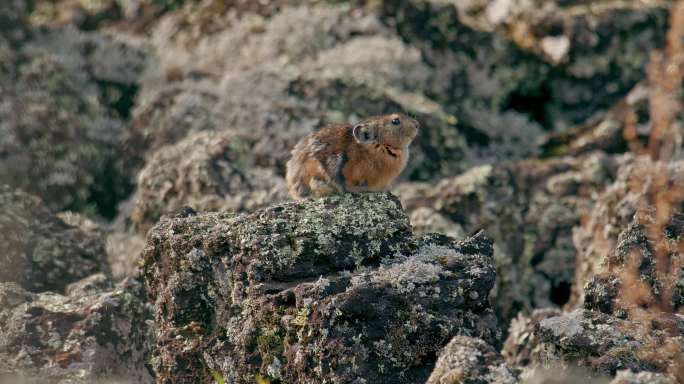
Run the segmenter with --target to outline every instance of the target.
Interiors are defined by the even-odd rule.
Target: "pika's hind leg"
[[[319,197],[335,194],[341,192],[339,188],[335,184],[317,177],[313,177],[310,181],[309,186],[311,191],[314,196]]]

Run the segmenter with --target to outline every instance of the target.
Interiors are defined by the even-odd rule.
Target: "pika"
[[[370,117],[354,125],[346,124],[329,125],[303,138],[292,150],[292,156],[286,165],[286,180],[290,194],[296,201],[311,196],[318,197],[343,192],[373,192],[384,191],[406,166],[409,155],[409,145],[416,137],[420,124],[414,119],[402,114],[392,114],[383,116]]]

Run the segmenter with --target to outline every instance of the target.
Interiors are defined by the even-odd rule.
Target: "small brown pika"
[[[416,137],[420,124],[415,120],[403,114],[392,114],[384,116],[371,117],[355,125],[345,124],[329,125],[303,139],[294,147],[291,158],[286,165],[286,178],[290,194],[296,201],[312,195],[318,197],[341,192],[371,192],[384,191],[406,166],[409,154],[408,146]]]

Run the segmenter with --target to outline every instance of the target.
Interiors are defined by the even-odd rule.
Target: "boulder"
[[[418,233],[428,228],[469,233],[485,228],[495,241],[495,258],[498,275],[493,301],[499,316],[507,322],[521,310],[531,311],[535,308],[564,305],[568,301],[575,273],[575,251],[572,240],[574,227],[578,225],[584,214],[589,214],[593,201],[593,196],[612,182],[617,168],[625,159],[598,152],[575,158],[567,157],[539,160],[531,160],[474,167],[457,177],[445,178],[433,186],[426,184],[404,184],[396,189],[408,212],[415,216],[422,211],[432,212],[432,223],[423,219],[415,224],[429,224],[427,228],[416,227]]]
[[[102,280],[100,275],[71,288],[68,296],[52,293],[30,293],[14,283],[0,283],[0,326],[3,330],[0,339],[0,381],[7,383],[65,383],[121,382],[154,383],[153,379],[146,367],[145,348],[147,333],[145,305],[141,299],[142,285],[131,278],[113,288],[92,286],[93,281]]]
[[[229,132],[213,132],[209,131],[191,135],[177,144],[161,148],[150,157],[147,163],[138,176],[138,188],[133,198],[133,208],[130,216],[133,224],[140,233],[144,233],[157,222],[162,215],[188,206],[198,211],[209,211],[226,210],[236,212],[250,211],[288,198],[287,189],[283,177],[277,174],[272,169],[257,166],[253,153],[255,139],[248,136],[242,136]]]
[[[517,376],[513,370],[505,363],[499,353],[482,340],[465,336],[455,336],[440,353],[436,366],[426,384],[448,384],[471,383],[514,384],[518,383]]]
[[[5,186],[0,188],[0,265],[0,282],[15,282],[24,289],[34,292],[53,291],[63,293],[67,285],[92,274],[99,272],[109,273],[103,238],[97,233],[88,233],[77,227],[67,224],[49,211],[38,197]]]
[[[355,195],[349,194],[276,205],[247,214],[215,213],[199,214],[187,209],[172,217],[164,217],[148,234],[148,243],[144,252],[143,274],[149,297],[154,300],[157,341],[153,365],[159,382],[188,383],[220,378],[226,382],[250,383],[259,378],[287,382],[382,382],[413,383],[427,380],[439,350],[457,334],[481,338],[488,343],[496,346],[500,332],[487,298],[495,277],[492,261],[492,244],[482,232],[460,242],[441,235],[412,236],[408,219],[397,199],[388,193]]]
[[[623,274],[640,264],[643,271],[639,279],[656,289],[653,284],[657,280],[654,269],[659,257],[654,251],[658,249],[666,254],[659,262],[664,263],[669,259],[675,260],[676,250],[667,250],[662,247],[676,248],[677,239],[683,230],[681,217],[684,210],[682,194],[684,190],[684,161],[675,161],[670,163],[654,162],[645,157],[639,157],[634,161],[622,166],[615,181],[598,197],[594,208],[588,218],[574,231],[573,242],[578,251],[576,276],[571,305],[580,307],[587,299],[591,301],[589,308],[602,310],[612,314],[612,306]],[[674,308],[682,304],[680,284],[676,284],[671,292]],[[655,222],[655,214],[670,220],[666,223]]]
[[[519,1],[505,0],[493,1],[471,0],[453,2],[437,0],[413,0],[404,2],[384,1],[382,5],[382,20],[395,27],[404,40],[420,48],[441,74],[434,89],[447,89],[443,94],[470,109],[472,104],[494,103],[495,111],[511,109],[526,114],[547,128],[559,131],[579,124],[597,112],[607,110],[643,79],[650,52],[663,46],[668,23],[668,4],[659,2],[646,5],[637,0],[593,3],[566,1]]]

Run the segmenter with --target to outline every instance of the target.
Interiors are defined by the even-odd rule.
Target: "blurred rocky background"
[[[25,383],[577,383],[684,383],[684,0],[0,0],[0,384]],[[296,203],[288,200],[283,167],[295,142],[324,125],[399,111],[415,117],[422,125],[407,168],[390,193],[335,196]]]

